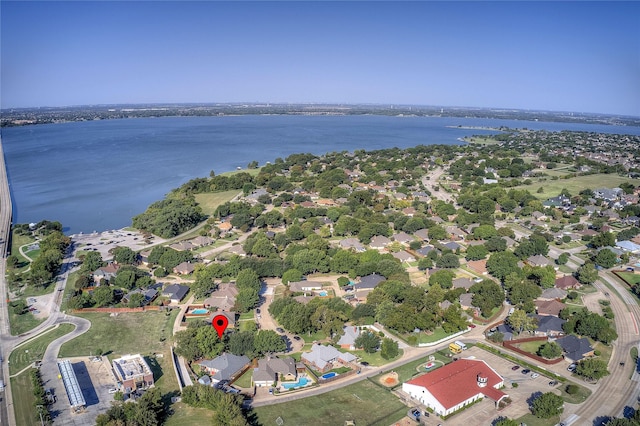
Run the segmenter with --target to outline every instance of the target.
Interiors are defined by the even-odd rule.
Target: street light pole
[[[38,411],[40,418],[41,422],[41,426],[44,426],[44,422],[43,420],[42,413],[43,405],[37,405]]]

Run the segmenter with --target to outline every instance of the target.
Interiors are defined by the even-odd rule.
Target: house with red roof
[[[415,400],[431,409],[440,416],[446,416],[481,398],[491,398],[497,406],[499,402],[509,396],[500,390],[504,385],[504,379],[483,360],[471,359],[460,359],[426,374],[417,377],[403,384],[402,389]]]

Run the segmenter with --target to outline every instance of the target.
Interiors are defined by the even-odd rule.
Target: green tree
[[[503,251],[492,253],[487,261],[487,269],[491,275],[503,281],[506,276],[513,272],[517,272],[519,270],[518,265],[518,259],[516,255],[509,251]]]
[[[504,291],[501,286],[490,280],[486,279],[481,282],[473,285],[470,289],[470,292],[474,293],[472,300],[473,305],[480,308],[483,316],[488,317],[493,309],[501,306],[505,299]]]
[[[274,353],[278,352],[282,352],[286,351],[287,347],[286,343],[279,334],[272,330],[260,330],[255,336],[254,341],[255,351],[260,354]]]
[[[548,392],[543,394],[534,400],[532,406],[532,412],[536,417],[546,419],[560,415],[562,413],[564,401],[561,397],[551,392]]]
[[[453,253],[445,253],[437,260],[436,264],[439,268],[443,268],[454,269],[460,266],[459,260],[457,255]]]
[[[519,333],[526,331],[531,332],[537,328],[537,320],[533,317],[529,317],[524,310],[520,309],[516,309],[507,319],[507,321],[511,327]]]
[[[91,273],[103,266],[103,260],[100,252],[96,251],[91,251],[86,254],[82,260],[82,264],[81,268],[82,272]]]
[[[495,422],[494,426],[518,426],[521,424],[520,423],[514,420],[506,418],[503,418]]]
[[[250,331],[242,331],[233,333],[229,336],[228,347],[229,352],[235,355],[246,355],[252,359],[255,354],[254,333]]]
[[[367,330],[363,330],[360,334],[355,341],[355,345],[357,348],[361,348],[367,353],[375,353],[380,345],[380,338],[375,334]]]
[[[560,357],[562,354],[562,348],[555,342],[547,342],[539,347],[537,353],[538,355],[543,357],[547,359],[554,359]]]
[[[141,293],[134,293],[130,295],[129,300],[126,307],[133,308],[144,306],[145,302],[145,298],[143,294]]]
[[[92,297],[96,307],[104,307],[109,305],[114,302],[114,295],[113,288],[109,286],[98,286],[93,292]]]
[[[137,262],[137,253],[128,247],[115,247],[113,250],[114,261],[117,263],[122,265],[127,264],[132,265]]]
[[[579,362],[576,368],[576,374],[591,380],[597,380],[601,378],[610,374],[607,368],[606,362],[601,359],[597,358],[588,358]]]
[[[595,267],[593,263],[587,262],[580,266],[577,272],[577,278],[580,283],[585,284],[593,284],[597,280],[598,276],[598,272]]]
[[[602,266],[604,268],[610,268],[615,265],[617,261],[617,257],[615,253],[608,249],[601,249],[595,257],[594,262],[598,265]]]
[[[446,270],[439,270],[429,275],[429,285],[432,286],[437,284],[443,289],[448,289],[452,287],[452,282],[455,275],[454,271]]]
[[[561,253],[557,259],[556,262],[558,265],[564,265],[568,262],[569,258],[569,254],[565,253]]]
[[[465,254],[465,258],[472,261],[484,259],[488,255],[488,251],[484,245],[474,245],[468,247]]]
[[[295,269],[290,269],[286,271],[285,271],[282,277],[282,280],[283,284],[288,284],[291,282],[298,282],[302,280],[303,276],[301,272],[299,270]]]
[[[382,340],[380,354],[383,359],[388,360],[394,358],[399,355],[399,347],[397,342],[389,338],[384,337]]]

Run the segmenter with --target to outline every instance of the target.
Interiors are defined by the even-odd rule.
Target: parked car
[[[515,365],[511,368],[513,371],[517,371],[520,367],[521,366]]]
[[[296,335],[297,336],[293,336],[293,339],[297,341],[301,340],[301,337]]]
[[[276,331],[279,333],[283,333],[286,331],[283,328],[279,327],[275,329],[277,330]]]
[[[468,326],[470,328],[475,328],[476,326],[475,324],[471,323],[469,323]]]
[[[558,381],[554,380],[553,380],[549,382],[548,385],[553,387],[554,386],[558,384]]]
[[[520,372],[524,375],[530,374],[529,373],[532,371],[529,369],[525,369]]]
[[[576,370],[577,366],[577,364],[573,363],[567,368],[567,371],[574,372]]]
[[[535,373],[532,373],[530,377],[532,378],[530,379],[534,379],[540,376],[539,375],[539,374],[534,372]]]
[[[112,388],[108,390],[108,393],[110,394],[114,394],[119,391],[117,390],[119,389],[114,388]]]

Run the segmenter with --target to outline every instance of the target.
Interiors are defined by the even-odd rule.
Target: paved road
[[[0,404],[0,424],[13,424],[12,396],[9,378],[9,372],[7,360],[10,353],[10,349],[5,340],[5,336],[10,334],[7,302],[8,298],[7,284],[5,279],[6,273],[6,259],[8,248],[12,215],[12,207],[4,156],[1,138],[0,139],[0,358],[1,362],[0,375],[0,380],[4,381],[6,387],[3,393],[0,395],[2,400]],[[12,418],[12,422],[8,421]]]

